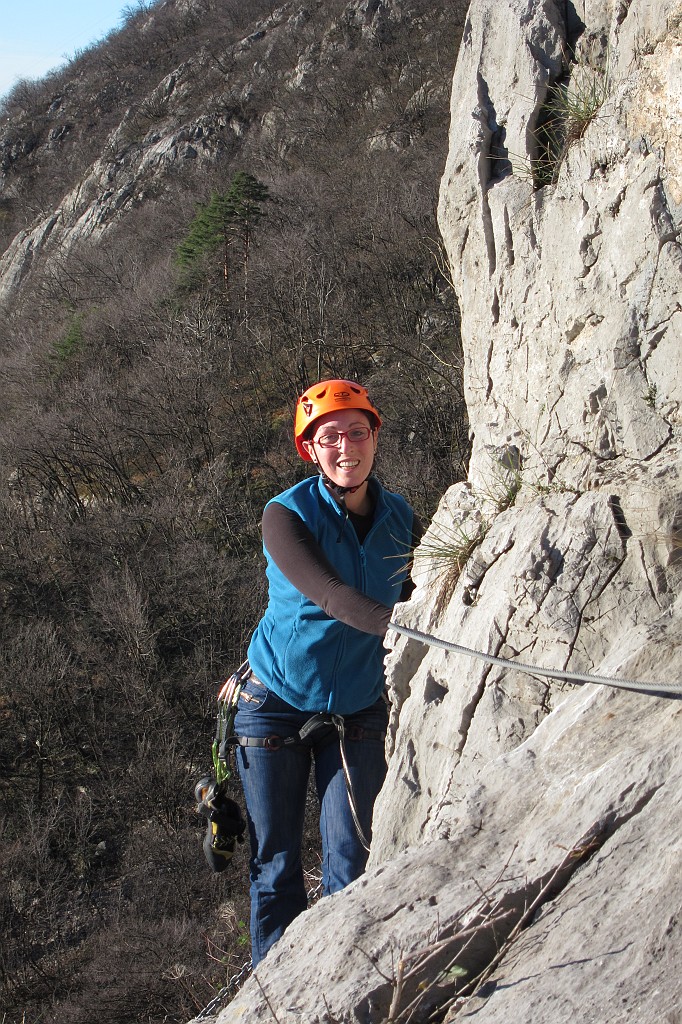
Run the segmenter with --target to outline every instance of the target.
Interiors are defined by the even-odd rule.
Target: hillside
[[[385,3],[271,4],[170,0],[131,8],[123,28],[42,81],[19,83],[3,105],[0,134],[0,611],[2,616],[0,906],[0,1004],[6,1022],[187,1021],[249,957],[244,944],[247,891],[245,856],[230,877],[212,878],[204,866],[192,797],[195,780],[207,770],[217,684],[239,663],[264,598],[258,522],[264,502],[303,473],[290,438],[292,400],[312,377],[357,375],[371,387],[386,417],[380,473],[385,481],[408,496],[428,521],[446,487],[464,475],[470,441],[462,395],[459,317],[435,220],[438,188],[447,150],[450,83],[465,14],[463,4]],[[248,180],[264,190],[249,220],[232,221],[223,246],[199,242],[202,217]],[[316,850],[310,845],[311,889],[315,884]]]

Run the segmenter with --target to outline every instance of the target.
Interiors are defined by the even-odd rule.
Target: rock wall
[[[642,461],[657,453],[680,423],[679,310],[680,252],[678,233],[682,181],[680,167],[680,4],[616,4],[607,22],[589,23],[590,12],[609,16],[608,5],[586,4],[580,15],[589,22],[575,41],[566,37],[557,5],[550,0],[542,4],[506,3],[473,9],[454,83],[450,148],[441,197],[440,219],[464,313],[467,395],[474,434],[473,479],[479,484],[491,475],[486,452],[513,443],[524,453],[524,479],[586,489],[626,459]],[[576,90],[603,89],[604,96],[582,138],[569,146],[553,187],[532,190],[529,182],[535,150],[542,144],[540,127],[549,86],[562,77],[562,61],[572,45],[580,64],[573,71]]]
[[[541,666],[682,687],[680,637],[682,566],[680,148],[682,5],[676,0],[588,0],[574,4],[539,0],[473,0],[454,78],[450,148],[441,190],[440,223],[462,309],[466,385],[473,446],[469,480],[447,492],[415,560],[416,595],[395,613],[400,622],[476,650]],[[372,856],[367,876],[297,920],[218,1020],[381,1022],[454,1018],[541,1024],[573,1018],[599,1024],[681,1022],[682,848],[682,705],[678,699],[589,684],[575,685],[507,669],[393,634],[388,666],[393,708],[388,780],[377,806]],[[598,89],[589,117],[545,166],[548,108],[559,94],[577,97],[584,111],[586,81]]]

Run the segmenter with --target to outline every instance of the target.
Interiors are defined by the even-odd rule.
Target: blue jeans
[[[295,917],[307,908],[307,899],[301,856],[307,788],[312,764],[320,807],[323,895],[339,891],[364,872],[368,855],[360,839],[352,817],[336,729],[332,725],[312,735],[305,743],[271,749],[261,746],[237,746],[237,761],[246,801],[251,848],[250,872],[252,961],[255,967]],[[383,737],[387,723],[387,709],[383,697],[370,707],[345,718],[346,735],[345,748],[356,808],[364,836],[370,838],[373,806],[386,774]],[[239,737],[286,737],[296,735],[312,714],[297,710],[251,677],[242,689],[234,730]]]

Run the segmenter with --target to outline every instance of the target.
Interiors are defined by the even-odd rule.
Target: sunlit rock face
[[[454,77],[450,149],[441,189],[440,222],[462,310],[468,407],[473,441],[469,480],[447,493],[416,562],[417,598],[401,612],[405,622],[490,653],[550,667],[637,677],[651,654],[649,629],[672,616],[680,578],[680,514],[681,290],[679,164],[667,157],[679,147],[681,86],[676,74],[681,48],[679,5],[585,6],[566,24],[554,3],[472,4]],[[415,642],[400,641],[391,660],[395,723],[401,717],[386,795],[403,785],[402,820],[381,817],[373,855],[441,832],[455,791],[490,758],[521,743],[570,692],[536,677],[507,672],[451,653],[431,652],[414,672]],[[545,159],[547,112],[566,121],[566,143]],[[454,586],[446,551],[459,545],[472,551]],[[427,761],[441,782],[422,786]],[[570,123],[581,115],[580,135]]]
[[[474,479],[491,475],[485,451],[512,443],[522,452],[527,481],[556,481],[582,490],[597,483],[611,462],[648,459],[663,446],[680,420],[679,334],[680,252],[677,236],[680,197],[680,39],[674,4],[586,5],[568,35],[554,4],[503,3],[473,6],[453,86],[451,142],[441,195],[440,220],[464,314],[469,411],[474,437]],[[558,122],[563,112],[553,105],[557,82],[568,85],[569,132],[582,133],[552,162],[540,158],[547,145],[547,116]],[[553,180],[545,188],[533,188],[542,173]],[[574,53],[578,64],[566,64],[568,54]],[[589,22],[597,10],[604,20]]]
[[[648,683],[659,696],[599,685],[562,682],[425,645],[394,633],[387,663],[392,705],[388,779],[377,805],[369,871],[361,880],[297,920],[235,1000],[219,1014],[219,1020],[342,1021],[426,1020],[435,1006],[446,1021],[474,1016],[478,1024],[588,1020],[596,1024],[672,1024],[680,1018],[682,903],[682,704],[664,687],[682,684],[680,648],[682,563],[680,149],[682,6],[673,0],[563,4],[544,0],[473,0],[453,82],[450,145],[440,195],[440,224],[462,313],[466,387],[473,446],[469,480],[448,490],[415,560],[416,596],[395,611],[396,621],[478,651],[536,666]],[[463,989],[483,970],[485,984]]]

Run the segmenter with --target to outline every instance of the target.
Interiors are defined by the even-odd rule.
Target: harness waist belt
[[[275,751],[287,747],[310,747],[315,745],[315,738],[322,733],[317,742],[324,740],[328,743],[337,738],[338,727],[336,721],[340,716],[332,716],[323,712],[311,717],[303,726],[299,732],[288,736],[272,735],[265,737],[233,736],[227,741],[244,747],[259,747]],[[344,733],[345,739],[351,742],[360,742],[364,740],[375,740],[384,741],[386,732],[368,729],[358,725],[345,726]]]

